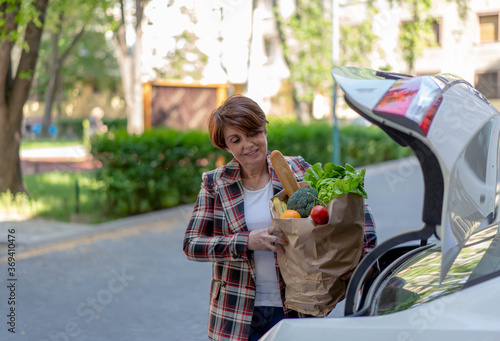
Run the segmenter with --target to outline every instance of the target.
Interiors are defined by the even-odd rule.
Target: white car
[[[422,169],[425,187],[421,229],[410,231],[390,238],[379,245],[361,261],[350,281],[345,300],[345,316],[332,318],[285,319],[274,326],[261,340],[269,341],[312,340],[393,340],[397,341],[442,340],[464,341],[479,340],[500,340],[500,238],[497,211],[497,186],[499,171],[500,114],[485,97],[464,80],[449,74],[416,77],[352,67],[339,67],[332,70],[333,76],[345,93],[345,100],[353,110],[382,129],[397,142],[412,149],[417,157]],[[365,282],[365,274],[378,261],[382,271],[375,277]]]

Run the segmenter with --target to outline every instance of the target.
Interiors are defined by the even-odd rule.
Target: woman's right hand
[[[252,250],[267,251],[271,251],[275,252],[284,253],[284,247],[288,244],[282,237],[274,234],[277,233],[282,233],[282,231],[279,227],[271,226],[271,227],[263,229],[254,230],[250,232],[249,237],[248,245],[248,249]]]

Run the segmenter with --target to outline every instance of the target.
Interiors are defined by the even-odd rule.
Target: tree
[[[122,79],[123,91],[127,109],[128,125],[127,129],[129,133],[141,134],[144,130],[144,117],[141,76],[142,30],[143,11],[147,1],[143,0],[135,0],[134,6],[130,1],[124,0],[118,0],[117,21],[112,25],[116,27],[113,30],[114,35],[112,40],[114,45]],[[127,39],[126,31],[128,23],[132,23],[135,33],[135,42],[132,42]]]
[[[290,71],[290,79],[292,86],[292,94],[298,118],[304,120],[304,111],[311,114],[314,97],[316,93],[330,94],[333,84],[333,78],[328,76],[332,67],[332,31],[331,10],[328,10],[323,1],[311,0],[297,0],[295,11],[288,20],[282,19],[277,8],[277,0],[273,0],[274,13],[285,61]],[[342,53],[341,64],[349,62],[360,63],[366,61],[376,37],[371,31],[371,24],[368,20],[356,26],[343,26],[341,30],[342,37],[340,46]],[[305,110],[300,106],[300,102],[305,103]]]
[[[0,0],[0,149],[1,153],[0,162],[0,192],[10,191],[15,194],[26,191],[22,178],[20,163],[19,150],[21,139],[21,127],[23,119],[23,107],[28,97],[38,56],[41,38],[47,10],[50,0],[36,0],[32,1],[14,0]],[[19,60],[15,59],[13,51],[17,43],[23,48]]]
[[[207,54],[202,53],[196,44],[199,39],[196,35],[187,28],[178,34],[171,37],[175,39],[175,46],[168,51],[165,57],[165,63],[162,65],[154,68],[157,77],[171,79],[184,79],[189,76],[193,79],[201,79],[203,72],[208,60]],[[181,15],[184,15],[188,17],[191,23],[196,24],[198,20],[193,9],[189,9],[182,5],[179,9]]]
[[[112,95],[121,94],[119,71],[113,49],[110,43],[106,38],[104,33],[105,27],[104,23],[95,22],[96,16],[100,16],[98,12],[82,36],[71,50],[61,66],[60,77],[58,78],[56,92],[54,96],[54,102],[52,115],[63,115],[62,102],[80,95],[79,89],[83,86],[89,86],[99,93],[107,92]],[[52,75],[50,66],[52,60],[52,40],[49,34],[45,34],[42,38],[38,62],[30,96],[31,99],[42,99],[47,97],[49,80]],[[62,30],[60,40],[67,41],[71,39],[71,35],[66,36],[66,30]]]
[[[292,95],[296,112],[300,121],[305,119],[305,112],[312,113],[312,104],[316,93],[327,93],[332,85],[332,77],[325,77],[329,72],[332,66],[331,55],[331,17],[326,12],[322,1],[310,0],[297,0],[295,11],[288,20],[283,19],[278,11],[277,0],[273,0],[273,8],[285,61],[290,71],[290,80],[292,87]],[[302,108],[300,103],[304,103],[307,108]]]
[[[48,65],[48,73],[49,77],[45,93],[45,109],[42,124],[41,136],[48,136],[49,132],[49,127],[52,120],[52,110],[58,85],[61,80],[61,71],[65,62],[73,49],[85,33],[86,28],[93,16],[97,1],[67,0],[60,0],[50,7],[48,11],[46,28],[51,41],[50,53],[50,57]]]
[[[112,46],[105,36],[108,25],[106,10],[110,5],[108,1],[102,0],[83,1],[79,0],[63,0],[50,6],[48,12],[37,65],[31,92],[30,99],[45,99],[45,124],[47,129],[54,116],[56,107],[58,116],[62,115],[63,111],[62,106],[63,101],[76,96],[81,91],[73,91],[83,85],[89,85],[97,92],[109,91],[114,94],[118,92],[119,77],[118,68]]]
[[[406,22],[401,25],[401,30],[399,38],[399,43],[403,52],[403,58],[407,64],[409,74],[413,73],[416,59],[422,54],[424,48],[435,45],[436,42],[432,32],[434,19],[431,12],[433,0],[388,0],[392,5],[397,4],[401,6],[408,6],[412,19],[410,22]],[[465,19],[467,15],[467,10],[468,0],[447,0],[457,4],[457,10],[461,19]]]
[[[377,36],[372,31],[372,24],[370,21],[366,20],[357,25],[352,26],[348,25],[344,25],[340,27],[340,35],[343,39],[340,39],[340,58],[339,65],[352,65],[365,66],[370,63],[370,53],[373,49]]]

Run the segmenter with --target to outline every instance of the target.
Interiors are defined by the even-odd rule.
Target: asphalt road
[[[417,159],[412,157],[400,160],[386,162],[379,165],[371,166],[367,167],[367,174],[365,178],[365,188],[368,194],[368,198],[366,201],[370,206],[373,212],[375,220],[379,242],[383,241],[396,234],[413,229],[421,228],[423,226],[422,217],[423,200],[424,196],[423,180],[423,176]]]
[[[70,340],[87,341],[110,340],[132,341],[147,340],[206,340],[206,330],[208,315],[208,298],[211,264],[187,261],[182,251],[182,237],[190,214],[189,207],[184,207],[174,216],[165,221],[124,228],[79,242],[58,241],[38,252],[16,254],[15,281],[8,281],[9,266],[5,262],[0,264],[0,340]],[[423,195],[421,173],[414,158],[367,168],[366,189],[369,195],[368,201],[374,213],[380,241],[397,232],[419,227]],[[12,319],[10,307],[15,307],[15,333],[9,332],[9,323]],[[14,299],[15,306],[7,304]],[[0,236],[0,240],[5,240],[8,236]],[[0,251],[7,254],[7,247]]]
[[[89,243],[76,244],[71,242],[59,243],[51,251],[16,261],[15,319],[16,325],[15,334],[9,332],[8,304],[10,283],[6,279],[8,264],[0,264],[1,283],[0,292],[1,340],[52,340],[96,341],[101,340],[206,340],[206,334],[209,284],[211,268],[209,263],[189,262],[182,252],[182,235],[186,225],[187,212],[178,217],[164,222],[122,230],[102,238],[96,237]]]

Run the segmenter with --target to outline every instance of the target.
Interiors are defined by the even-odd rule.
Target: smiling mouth
[[[250,152],[243,154],[247,156],[252,156],[256,154],[258,150],[255,150]]]

